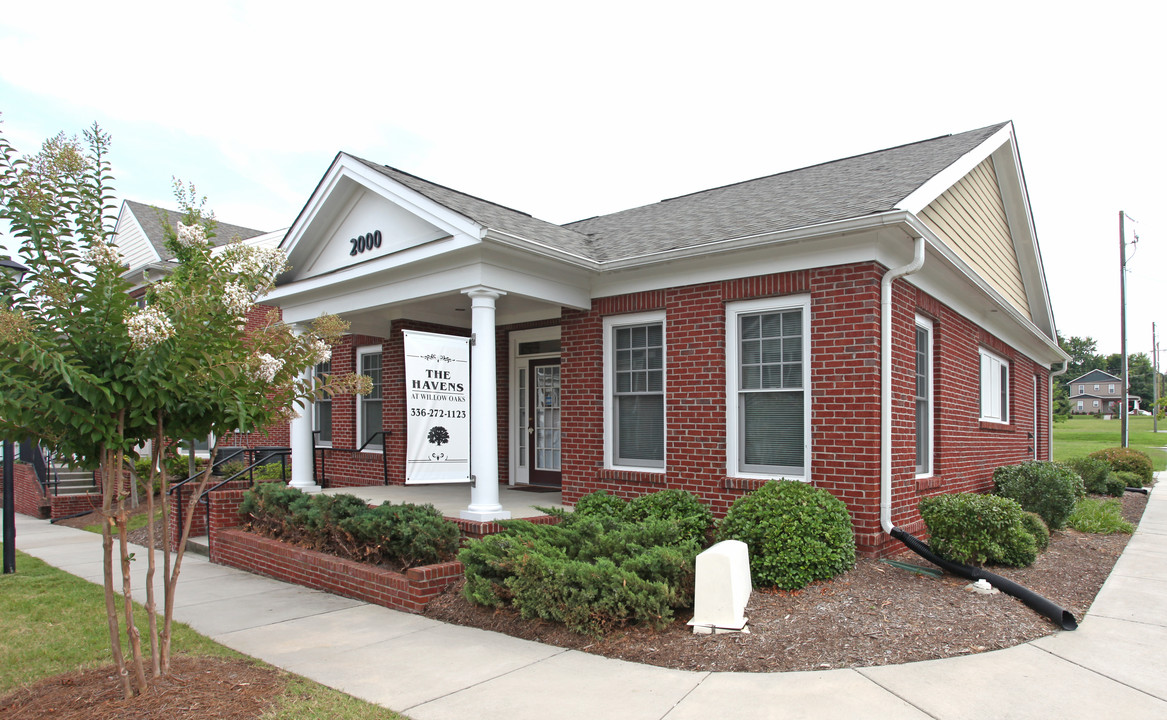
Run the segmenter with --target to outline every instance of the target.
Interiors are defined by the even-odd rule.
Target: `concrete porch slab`
[[[408,503],[433,505],[443,516],[455,518],[470,505],[471,489],[468,483],[452,484],[414,485],[404,486],[400,485],[332,488],[324,490],[325,494],[349,494],[362,498],[371,504],[378,505],[386,501],[396,504]],[[536,507],[562,508],[561,492],[535,492],[519,489],[514,486],[499,485],[499,501],[505,511],[509,511],[513,519],[531,518],[543,515]]]

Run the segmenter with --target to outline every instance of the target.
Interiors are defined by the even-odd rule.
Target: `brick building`
[[[403,329],[470,337],[473,486],[464,518],[498,519],[498,483],[560,486],[566,505],[597,488],[628,497],[668,487],[690,489],[722,513],[735,498],[768,479],[783,477],[814,483],[845,500],[854,518],[858,545],[867,554],[889,548],[889,525],[920,530],[917,502],[926,494],[990,488],[994,467],[1049,455],[1051,366],[1062,362],[1012,124],[1004,123],[673,198],[659,203],[559,226],[388,167],[340,152],[282,241],[292,268],[268,298],[291,324],[333,312],[351,322],[352,333],[321,372],[361,371],[376,378],[373,396],[334,398],[292,423],[293,483],[311,490],[313,446],[364,451],[334,454],[325,475],[332,486],[406,482],[407,443]]]

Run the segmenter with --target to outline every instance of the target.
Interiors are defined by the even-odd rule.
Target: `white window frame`
[[[604,317],[603,323],[604,423],[604,464],[607,469],[657,473],[666,473],[668,452],[668,329],[664,310]],[[662,395],[665,399],[664,416],[664,453],[660,465],[621,464],[617,463],[615,454],[617,426],[614,375],[615,366],[613,332],[618,327],[654,324],[662,324],[662,364],[663,380]]]
[[[1009,424],[1010,420],[1009,406],[1012,398],[1010,393],[1011,375],[1010,361],[985,348],[979,348],[980,370],[979,374],[980,420],[986,422]],[[1002,380],[1002,368],[1006,374]]]
[[[1116,391],[1115,389],[1116,385],[1112,383],[1108,385],[1108,393],[1113,395]]]
[[[812,353],[811,330],[811,299],[809,295],[794,295],[726,303],[726,449],[727,453],[726,472],[729,477],[773,479],[779,476],[789,480],[811,481],[811,438],[812,396],[811,361]],[[740,446],[741,439],[739,389],[740,360],[739,355],[739,316],[764,312],[780,312],[798,309],[802,310],[803,354],[802,370],[804,407],[803,428],[803,473],[798,475],[777,470],[761,472],[742,470]]]
[[[327,395],[323,397],[315,399],[312,404],[311,413],[313,436],[315,446],[331,448],[332,444],[331,436],[334,423],[331,421],[332,417],[333,401],[332,397]],[[319,408],[321,403],[327,403],[330,410],[330,439],[322,441],[316,433],[321,430],[319,419]],[[312,367],[313,378],[318,378],[325,374],[331,374],[331,359],[325,363],[320,363]],[[326,364],[329,366],[328,372],[324,373],[320,372],[320,366]]]
[[[925,460],[923,466],[916,464],[915,469],[917,478],[926,478],[934,476],[934,446],[935,412],[934,381],[934,334],[932,321],[928,318],[920,315],[915,316],[914,333],[921,329],[925,330],[927,334],[927,340],[925,352],[926,376],[926,396],[928,408],[926,435]],[[915,401],[919,403],[919,398],[915,396]],[[918,426],[914,433],[919,434]]]
[[[385,372],[383,345],[368,345],[357,348],[355,356],[357,374],[363,374],[363,356],[375,354],[381,355],[382,364],[381,369],[382,377],[380,402],[382,409],[382,430],[384,430]],[[356,435],[354,441],[354,448],[360,448],[364,441],[365,433],[363,420],[365,396],[357,394],[355,407],[356,413],[355,421]],[[365,448],[364,452],[373,453],[383,453],[383,445],[374,443]]]
[[[1077,409],[1080,411],[1084,411],[1084,401],[1078,399],[1077,404]]]

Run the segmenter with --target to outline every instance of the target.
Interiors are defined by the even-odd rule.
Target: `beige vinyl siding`
[[[986,159],[929,205],[919,214],[925,223],[996,290],[1028,319],[1031,315],[1022,277],[991,157]]]

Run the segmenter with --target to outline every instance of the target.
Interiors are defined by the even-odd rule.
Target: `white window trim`
[[[362,362],[363,356],[371,354],[380,354],[382,358],[382,388],[381,395],[382,411],[384,410],[385,394],[385,385],[384,381],[385,371],[383,345],[368,345],[358,347],[355,354],[356,374],[362,374]],[[365,434],[362,421],[364,396],[357,394],[356,397],[354,426],[356,430],[354,441],[354,448],[360,448]],[[361,452],[367,453],[383,454],[383,445],[371,445]]]
[[[811,332],[811,299],[809,295],[794,295],[726,303],[726,338],[725,366],[726,382],[726,473],[728,477],[766,479],[776,479],[774,473],[759,473],[740,470],[738,381],[739,365],[739,340],[738,315],[769,311],[802,310],[804,347],[803,352],[804,434],[803,475],[783,475],[787,480],[811,481],[811,436],[812,398],[811,357],[812,353]]]
[[[332,448],[332,440],[323,441],[318,439],[316,432],[320,430],[318,423],[318,417],[316,403],[321,402],[320,398],[313,401],[311,409],[311,416],[314,446],[322,448]],[[317,364],[312,367],[313,380],[317,377]],[[328,402],[333,409],[332,397],[330,396],[322,401]],[[330,367],[330,374],[335,374],[331,372],[331,361],[329,361]]]
[[[649,312],[609,316],[603,319],[603,381],[604,403],[604,465],[605,469],[652,473],[666,473],[668,450],[668,329],[664,310]],[[615,463],[615,435],[616,429],[613,372],[615,366],[614,357],[614,345],[612,338],[614,328],[631,325],[644,325],[658,322],[662,325],[663,339],[662,344],[663,394],[665,398],[664,419],[665,426],[664,431],[665,442],[663,463],[658,467],[643,465],[621,465]]]
[[[926,330],[928,339],[925,356],[927,365],[927,394],[929,409],[928,418],[927,445],[926,450],[928,471],[921,473],[917,473],[915,478],[928,478],[934,476],[935,460],[934,451],[935,425],[934,364],[934,337],[933,322],[929,318],[916,314],[914,328],[919,327]]]
[[[1009,386],[1012,380],[1012,375],[1010,362],[1001,356],[982,347],[978,348],[979,374],[979,413],[981,421],[1007,425],[1011,422],[1011,414],[1008,409],[1012,399]],[[993,367],[1004,367],[1008,374],[1005,388],[1004,407],[1001,408],[1001,416],[995,416],[985,413],[986,403],[986,380],[988,380],[988,393],[990,398],[1001,398],[1000,372],[993,372]],[[986,373],[986,358],[991,362]],[[990,400],[989,407],[993,404]]]

